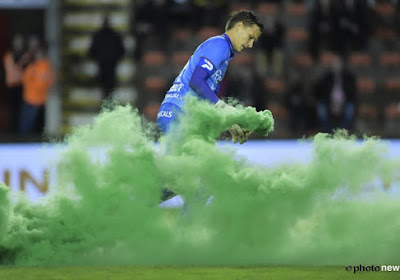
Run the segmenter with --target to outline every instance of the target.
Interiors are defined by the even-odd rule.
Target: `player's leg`
[[[189,200],[184,202],[183,198],[175,193],[167,187],[162,189],[161,200],[160,206],[170,208],[179,207],[183,206],[183,210],[181,214],[185,215],[185,213],[188,213],[188,203],[191,205],[190,208],[204,207],[204,205],[209,205],[212,201],[214,197],[209,194],[204,192],[204,190],[201,186],[200,179],[198,183],[199,184],[198,189],[193,197],[187,199]],[[177,122],[179,117],[181,113],[181,109],[177,105],[169,103],[165,103],[161,105],[157,117],[158,126],[163,135],[169,132],[173,123]],[[167,142],[166,153],[170,152]]]
[[[177,105],[170,103],[165,103],[163,104],[162,104],[158,112],[157,117],[157,123],[160,130],[163,134],[167,134],[169,130],[172,124],[172,123],[176,122],[181,112],[181,110]]]
[[[171,103],[165,103],[163,104],[162,104],[159,110],[157,117],[157,123],[160,130],[163,134],[165,134],[169,131],[170,127],[173,123],[177,121],[178,117],[181,112],[180,108],[176,105]],[[161,197],[161,201],[165,201],[170,199],[177,195],[171,190],[167,188],[163,188],[162,190]],[[167,153],[168,151],[168,146],[167,148]]]

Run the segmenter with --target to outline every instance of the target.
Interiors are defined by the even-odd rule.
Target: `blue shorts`
[[[171,124],[176,121],[181,111],[180,107],[174,104],[170,103],[166,103],[162,104],[157,115],[157,120],[158,126],[162,133],[167,133],[169,129]]]

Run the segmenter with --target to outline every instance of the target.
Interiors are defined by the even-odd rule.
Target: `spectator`
[[[22,94],[23,90],[22,83],[22,66],[23,57],[25,49],[24,39],[21,34],[17,34],[12,38],[11,48],[5,54],[3,58],[3,62],[5,73],[5,90],[7,106],[9,111],[9,128],[10,132],[14,133],[18,132],[19,120],[22,102]]]
[[[116,85],[116,67],[118,62],[123,56],[125,52],[121,36],[115,31],[110,27],[109,20],[107,16],[104,19],[102,27],[98,31],[94,33],[91,44],[89,50],[89,56],[95,60],[98,64],[99,68],[99,80],[101,88],[103,92],[103,98],[109,98]]]
[[[321,50],[337,50],[338,36],[337,19],[338,15],[333,0],[315,0],[314,4],[311,9],[310,18],[310,24],[309,28],[310,40],[309,42],[310,46],[310,50],[312,57],[316,60],[318,59]]]
[[[336,55],[327,71],[323,73],[316,83],[315,90],[315,94],[317,105],[317,118],[322,126],[323,132],[331,133],[333,127],[339,128],[350,129],[354,119],[357,100],[356,83],[356,78],[354,74],[344,66],[342,58],[338,55]]]
[[[338,26],[339,38],[341,38],[339,47],[342,55],[346,55],[349,53],[347,52],[364,50],[367,46],[369,33],[368,21],[367,20],[368,8],[367,4],[365,0],[342,0],[336,2],[338,6]]]
[[[20,123],[20,133],[24,134],[28,134],[40,132],[44,124],[38,124],[41,114],[44,114],[44,108],[47,98],[48,91],[55,79],[55,75],[50,62],[46,55],[46,49],[44,46],[40,46],[35,52],[33,56],[33,60],[26,68],[23,73],[23,78],[22,78],[24,90],[23,91],[23,102]],[[36,129],[40,126],[40,130]]]

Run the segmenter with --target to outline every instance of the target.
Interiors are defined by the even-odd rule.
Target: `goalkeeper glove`
[[[232,139],[233,143],[237,143],[238,141],[241,145],[242,144],[247,141],[250,134],[250,131],[246,129],[242,129],[239,125],[235,124],[229,129]]]
[[[242,144],[247,141],[250,134],[250,131],[247,129],[242,129],[238,124],[234,124],[228,131],[230,132],[232,139],[233,143],[237,143],[238,141],[241,145]],[[234,107],[226,104],[223,100],[220,100],[214,105],[218,108],[224,108],[235,109]]]

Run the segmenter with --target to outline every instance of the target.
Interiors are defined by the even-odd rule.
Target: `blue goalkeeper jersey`
[[[182,108],[184,105],[184,97],[188,94],[192,94],[200,97],[189,85],[189,83],[196,66],[199,66],[206,70],[208,74],[207,83],[214,93],[217,95],[220,83],[223,79],[229,62],[234,56],[234,50],[230,38],[225,34],[212,37],[205,41],[197,48],[184,67],[173,83],[171,87],[167,92],[163,101],[163,103],[172,103]]]

